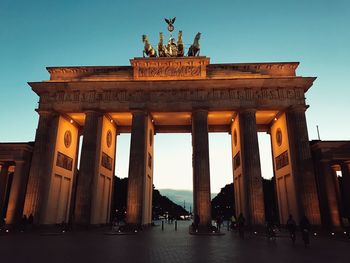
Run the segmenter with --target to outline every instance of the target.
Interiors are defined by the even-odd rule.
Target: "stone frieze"
[[[276,88],[264,89],[248,89],[208,89],[178,90],[174,91],[164,90],[154,90],[150,91],[140,90],[116,90],[94,91],[62,91],[43,93],[40,98],[40,104],[52,103],[87,102],[91,103],[102,102],[137,102],[141,101],[148,102],[161,102],[187,101],[236,100],[262,100],[266,101],[281,100],[304,100],[304,89],[280,89]]]

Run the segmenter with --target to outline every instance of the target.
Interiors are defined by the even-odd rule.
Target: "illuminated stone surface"
[[[245,240],[240,240],[237,234],[223,230],[224,236],[196,236],[188,235],[188,222],[179,222],[178,231],[174,232],[174,224],[165,224],[164,232],[161,231],[161,227],[155,227],[137,234],[117,236],[113,235],[105,235],[102,230],[86,232],[68,233],[64,235],[54,235],[48,236],[28,233],[0,236],[1,258],[2,262],[20,263],[25,262],[50,262],[54,263],[67,262],[82,262],[86,263],[105,262],[138,262],[142,263],[155,262],[199,262],[203,263],[222,262],[334,262],[348,262],[348,254],[349,242],[337,235],[331,239],[329,232],[327,237],[311,237],[311,248],[305,249],[299,233],[294,247],[291,241],[284,232],[282,237],[278,237],[276,242],[270,242],[264,237],[251,234],[247,235]]]
[[[284,223],[291,212],[297,220],[305,213],[313,224],[321,224],[319,199],[322,203],[322,213],[333,213],[331,225],[339,225],[339,210],[324,205],[326,200],[333,200],[331,204],[340,203],[329,194],[323,198],[315,182],[315,171],[309,144],[305,115],[305,94],[312,85],[315,78],[296,76],[298,62],[264,63],[211,64],[208,57],[183,57],[179,58],[135,58],[131,60],[131,66],[81,67],[51,67],[47,69],[50,74],[50,80],[28,83],[40,98],[37,111],[40,115],[30,169],[27,190],[25,194],[24,215],[33,214],[35,224],[53,224],[68,222],[85,225],[105,224],[110,221],[111,194],[113,182],[117,133],[131,133],[131,148],[129,168],[129,184],[127,221],[131,224],[144,225],[151,223],[151,191],[153,180],[153,146],[149,135],[164,132],[193,132],[193,167],[195,212],[199,212],[201,224],[210,223],[210,185],[208,143],[208,132],[226,132],[232,135],[233,173],[235,187],[236,211],[244,213],[250,225],[259,225],[265,222],[257,132],[267,132],[271,134],[274,169],[280,221]],[[80,171],[79,176],[77,172],[78,143],[80,134],[84,137],[82,146]],[[12,211],[10,205],[10,213],[22,214],[21,207]],[[348,175],[343,182],[349,186]]]

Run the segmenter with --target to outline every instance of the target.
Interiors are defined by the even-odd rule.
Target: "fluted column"
[[[334,186],[335,192],[334,192],[336,199],[338,209],[339,225],[341,224],[342,211],[341,209],[342,207],[341,192],[338,177],[337,172],[341,170],[341,166],[339,164],[335,164],[331,166],[332,172],[332,178]]]
[[[303,105],[290,107],[286,113],[288,133],[290,148],[290,152],[293,170],[296,192],[298,193],[297,198],[299,213],[301,215],[305,214],[312,224],[321,224],[319,205],[312,158],[310,148],[305,113],[306,108]]]
[[[4,204],[6,197],[7,184],[8,178],[8,174],[9,164],[7,163],[3,163],[1,167],[0,178],[0,219],[1,221],[3,217],[4,218],[3,212],[4,208]]]
[[[209,154],[208,124],[208,114],[207,110],[195,110],[192,114],[192,135],[193,157],[193,191],[194,207],[193,212],[199,216],[200,220],[200,225],[205,226],[211,225],[211,207],[210,184]]]
[[[334,173],[329,160],[322,160],[321,159],[319,172],[321,173],[321,177],[323,181],[323,185],[326,199],[327,209],[324,211],[325,215],[323,215],[324,221],[323,223],[328,227],[337,226],[341,225],[340,224],[340,220],[338,202],[336,192],[336,187],[335,182],[336,178],[334,178]]]
[[[346,161],[341,164],[342,176],[342,185],[344,198],[342,201],[345,212],[345,217],[346,215],[349,220],[350,218],[350,160],[348,161]]]
[[[53,139],[56,135],[53,129],[57,128],[57,122],[54,121],[54,116],[51,112],[43,111],[38,111],[40,116],[38,126],[36,133],[35,142],[32,159],[27,188],[24,208],[24,212],[28,217],[31,213],[34,217],[34,222],[37,223],[40,221],[42,207],[46,197],[45,193],[48,191],[48,183],[50,179],[49,173],[50,165],[52,165],[51,160],[53,148]]]
[[[248,214],[244,215],[247,219],[249,224],[254,225],[259,225],[264,224],[265,220],[263,187],[262,182],[259,149],[256,124],[256,113],[255,109],[248,109],[239,113],[241,142],[242,162],[242,167],[245,191],[246,206]]]
[[[77,185],[75,206],[74,217],[74,223],[81,225],[89,225],[91,221],[91,212],[93,193],[94,178],[97,173],[100,162],[98,158],[100,136],[100,125],[101,119],[102,114],[96,111],[91,110],[85,112],[86,115],[84,128],[83,131],[83,140],[81,154],[79,175],[77,179]]]
[[[18,161],[15,161],[15,170],[11,186],[11,190],[10,192],[7,212],[6,217],[6,223],[11,225],[15,225],[19,223],[22,217],[23,208],[28,177],[28,171],[29,165],[27,161],[22,160]]]
[[[145,172],[146,160],[146,153],[147,119],[147,112],[141,111],[132,111],[132,128],[131,132],[130,153],[129,165],[128,184],[127,207],[127,215],[126,220],[128,224],[133,225],[141,225],[142,223],[143,196]]]

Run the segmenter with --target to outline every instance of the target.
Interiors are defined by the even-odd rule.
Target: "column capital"
[[[255,114],[257,110],[256,108],[251,107],[249,108],[243,108],[239,109],[238,113],[254,113]]]
[[[206,108],[201,108],[203,107],[199,108],[194,108],[192,109],[192,113],[197,112],[208,112],[208,109]]]
[[[96,109],[84,109],[83,111],[86,115],[89,114],[102,115],[104,114],[100,111]]]
[[[52,117],[56,114],[55,113],[54,111],[39,109],[35,109],[35,110],[39,115],[41,117]]]
[[[304,112],[308,109],[309,105],[293,105],[287,108],[287,112]]]
[[[131,115],[137,114],[142,115],[143,113],[146,117],[148,114],[147,110],[143,109],[132,109],[129,111],[133,114]]]

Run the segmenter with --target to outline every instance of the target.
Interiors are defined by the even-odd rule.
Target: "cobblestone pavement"
[[[221,229],[226,235],[218,236],[193,236],[188,234],[188,228],[189,222],[179,222],[178,231],[174,231],[174,224],[165,224],[163,232],[160,225],[132,235],[109,235],[107,229],[82,232],[73,232],[57,235],[48,233],[44,234],[34,233],[11,233],[0,236],[0,263],[14,263],[18,262],[31,263],[38,263],[42,262],[55,263],[84,262],[82,263],[96,262],[100,263],[109,262],[195,262],[201,263],[208,262],[296,262],[349,262],[350,243],[345,240],[322,237],[313,237],[309,248],[305,249],[299,235],[295,247],[287,236],[278,237],[276,241],[269,241],[264,236],[248,235],[245,240],[240,240],[235,232],[229,232],[225,229]]]

